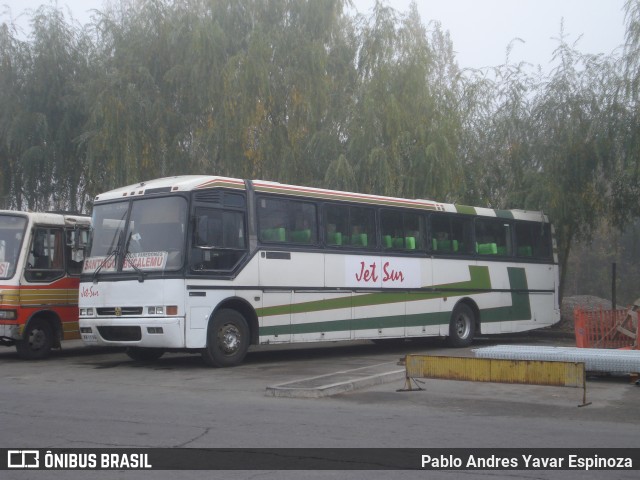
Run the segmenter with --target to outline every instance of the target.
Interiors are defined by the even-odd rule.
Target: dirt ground
[[[599,310],[600,309],[606,310],[611,309],[611,301],[600,297],[588,295],[580,295],[576,296],[565,297],[562,302],[561,311],[561,321],[552,328],[564,331],[574,331],[574,312],[575,308],[580,308],[587,311]]]

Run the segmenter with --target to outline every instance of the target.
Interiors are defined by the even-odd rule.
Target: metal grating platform
[[[472,350],[477,357],[482,358],[517,360],[539,360],[550,361],[581,362],[585,364],[585,370],[592,372],[603,372],[625,374],[640,373],[640,351],[634,350],[598,349],[568,347],[557,347],[506,345],[491,346]]]

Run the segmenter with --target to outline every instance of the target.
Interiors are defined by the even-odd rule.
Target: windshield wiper
[[[93,273],[92,277],[92,281],[94,284],[97,283],[98,274],[102,269],[109,261],[111,258],[116,257],[119,253],[119,247],[121,242],[120,241],[122,237],[122,230],[118,236],[118,240],[114,248],[113,241],[110,250],[108,254],[99,265]],[[115,235],[114,238],[115,241]]]
[[[133,257],[129,249],[129,245],[132,238],[132,232],[129,232],[125,246],[125,256],[123,266],[124,270],[124,263],[128,263],[138,275],[138,280],[140,283],[144,282],[144,272],[140,268],[135,265],[133,261]]]

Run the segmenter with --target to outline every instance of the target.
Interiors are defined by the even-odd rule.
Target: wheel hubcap
[[[33,329],[29,337],[29,345],[33,348],[31,349],[37,350],[43,347],[45,343],[45,335],[43,331],[38,329]]]
[[[469,334],[470,330],[470,321],[465,315],[460,315],[456,320],[455,326],[458,337],[462,339],[466,338]]]
[[[230,325],[224,325],[220,330],[218,336],[218,340],[222,351],[226,354],[232,354],[238,351],[241,341],[241,336],[240,332],[236,326],[228,324]]]

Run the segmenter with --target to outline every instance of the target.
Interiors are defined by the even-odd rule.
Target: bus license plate
[[[97,343],[97,338],[95,334],[82,334],[82,339],[84,342],[91,343]]]

